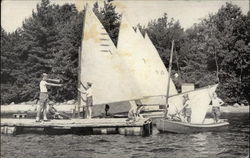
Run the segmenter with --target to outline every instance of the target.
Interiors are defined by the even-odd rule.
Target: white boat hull
[[[221,122],[216,123],[206,122],[206,120],[204,124],[192,124],[184,122],[181,122],[164,119],[159,119],[156,124],[156,126],[159,132],[163,132],[178,133],[191,133],[204,132],[219,131],[226,130],[228,127],[229,123],[224,120],[219,121]]]

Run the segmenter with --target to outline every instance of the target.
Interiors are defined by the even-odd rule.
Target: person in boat
[[[191,121],[191,115],[192,113],[191,104],[188,94],[186,94],[182,97],[184,97],[183,112],[184,118],[186,122],[190,123]]]
[[[53,79],[49,79],[47,74],[45,73],[43,73],[42,76],[42,80],[40,82],[40,90],[39,103],[37,109],[37,111],[36,122],[40,122],[40,116],[42,112],[43,114],[43,119],[44,121],[48,121],[47,116],[47,111],[48,97],[48,93],[47,86],[59,86],[59,87],[63,85],[61,84],[49,83],[48,81],[56,82],[60,82],[60,80]]]
[[[144,105],[137,105],[137,115],[135,116],[139,117],[143,117],[141,115],[141,112],[145,109]]]
[[[137,105],[135,101],[131,101],[129,102],[131,107],[128,113],[128,119],[125,121],[136,121],[138,117],[137,114],[138,116],[138,109]]]
[[[169,119],[168,115],[168,111],[169,105],[168,103],[165,107],[165,112],[164,117],[165,119]]]
[[[104,108],[105,112],[101,114],[103,115],[100,117],[105,118],[111,118],[114,116],[110,113],[109,112],[110,107],[107,103],[105,106],[105,110]]]
[[[219,98],[218,98],[216,93],[214,93],[216,92],[212,93],[212,113],[214,120],[214,122],[218,123],[217,122],[219,121],[220,113],[220,106],[225,103]]]
[[[87,119],[91,119],[92,118],[92,114],[93,98],[92,87],[92,83],[88,82],[87,83],[87,87],[82,87],[86,90],[84,91],[80,90],[82,89],[78,89],[81,93],[85,94],[87,99],[86,100],[87,115]]]
[[[105,115],[106,117],[110,116],[109,112],[108,112],[110,108],[110,107],[107,103],[105,106]]]

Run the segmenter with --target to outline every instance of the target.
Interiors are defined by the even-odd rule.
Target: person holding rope
[[[40,116],[42,112],[43,114],[43,119],[44,121],[48,121],[47,116],[47,111],[48,97],[48,93],[47,86],[59,86],[59,87],[63,85],[61,84],[49,83],[48,81],[57,82],[59,83],[60,81],[61,80],[54,79],[50,79],[46,76],[49,76],[45,73],[43,73],[42,76],[42,80],[40,82],[40,90],[39,103],[37,109],[36,122],[40,122]]]
[[[219,121],[220,113],[220,106],[225,103],[219,98],[218,98],[216,93],[214,92],[213,91],[212,96],[210,96],[212,100],[212,113],[214,120],[214,122],[218,123],[217,122]]]
[[[87,113],[87,119],[91,119],[92,117],[92,113],[93,99],[92,84],[93,83],[87,82],[87,87],[83,86],[83,88],[86,90],[84,91],[80,90],[82,89],[78,89],[81,93],[85,94],[87,99],[86,101]]]

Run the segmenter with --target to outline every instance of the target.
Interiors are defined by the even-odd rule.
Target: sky
[[[231,2],[239,6],[242,10],[243,14],[247,14],[249,10],[249,0],[116,0],[112,3],[117,7],[117,11],[125,15],[132,25],[135,26],[139,23],[145,25],[150,21],[157,18],[162,17],[164,13],[167,13],[169,18],[175,18],[173,19],[178,20],[183,28],[186,29],[190,27],[195,23],[199,23],[201,19],[207,17],[209,14],[217,12],[219,8],[227,2]],[[1,26],[8,32],[14,31],[19,27],[21,27],[24,19],[30,17],[32,13],[32,10],[36,10],[36,6],[41,0],[1,0]],[[89,3],[90,7],[94,0],[90,1],[74,0],[51,0],[51,3],[62,5],[66,3],[75,4],[80,11],[84,3]],[[103,1],[99,0],[99,4]]]

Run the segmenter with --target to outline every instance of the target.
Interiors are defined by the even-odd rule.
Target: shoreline
[[[15,104],[11,105],[1,105],[1,114],[10,113],[14,113],[31,112],[35,112],[37,104]],[[239,107],[231,106],[221,106],[221,113],[249,113],[249,106],[237,106]],[[52,107],[55,107],[58,111],[63,112],[73,112],[73,111],[77,105],[78,104],[67,104],[63,103],[65,104],[56,104]],[[209,106],[208,111],[208,113],[212,111],[212,106]],[[152,110],[155,109],[156,109],[157,106],[152,106]],[[148,108],[149,111],[151,108]]]
[[[237,106],[239,107],[231,106],[221,106],[220,109],[221,113],[249,113],[249,106]],[[212,106],[209,106],[208,111],[209,112],[213,111],[212,110]]]

